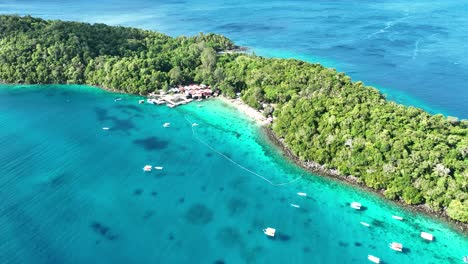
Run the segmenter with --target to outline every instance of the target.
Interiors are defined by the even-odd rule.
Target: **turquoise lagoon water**
[[[201,32],[213,32],[225,34],[239,44],[248,46],[259,55],[275,57],[296,58],[313,62],[319,62],[347,73],[355,79],[380,88],[389,98],[398,102],[423,108],[429,112],[468,118],[468,51],[465,47],[468,36],[468,0],[429,1],[425,0],[365,0],[359,1],[327,0],[294,0],[290,1],[272,0],[265,1],[255,0],[224,1],[206,0],[131,0],[61,0],[2,0],[0,4],[0,13],[29,14],[46,18],[83,21],[132,26],[161,31],[173,36],[182,34],[191,35]]]
[[[367,263],[367,254],[378,256],[386,263],[461,263],[462,256],[468,254],[468,239],[441,222],[406,211],[372,194],[329,179],[310,174],[285,160],[278,149],[271,145],[256,125],[234,109],[216,100],[195,103],[174,109],[137,103],[139,97],[112,93],[85,86],[0,86],[0,263],[275,263]],[[408,250],[402,254],[387,248],[391,241],[401,242]],[[278,229],[276,239],[269,239],[261,232],[266,226]],[[435,234],[435,242],[425,242],[418,236],[422,230]],[[368,210],[356,211],[348,206],[351,201],[360,201]],[[147,164],[163,166],[163,170],[144,172],[141,168]],[[392,215],[404,216],[404,221],[392,220]],[[307,197],[298,196],[296,192],[307,192]],[[165,122],[171,122],[171,128],[162,127]],[[370,223],[370,227],[361,226],[360,221]],[[291,207],[292,202],[301,208]],[[258,176],[264,176],[271,184]],[[193,121],[200,125],[192,127]]]

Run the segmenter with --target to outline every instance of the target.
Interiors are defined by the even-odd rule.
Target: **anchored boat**
[[[360,210],[362,206],[360,203],[356,202],[352,202],[350,205],[351,208],[358,210]]]
[[[431,241],[433,241],[434,237],[432,234],[425,232],[421,232],[421,237],[424,239]]]
[[[374,263],[380,264],[378,263],[380,263],[380,259],[379,258],[372,255],[368,255],[368,260]]]
[[[264,234],[270,237],[274,237],[276,232],[276,229],[268,227],[269,228],[263,229]]]
[[[163,127],[167,128],[170,127],[170,123],[165,123],[164,122]]]
[[[143,169],[144,171],[148,172],[152,170],[152,166],[150,165],[145,165]]]
[[[393,215],[395,216],[392,216],[392,218],[397,220],[402,221],[403,219],[403,217],[397,216]]]
[[[402,252],[403,250],[403,245],[401,243],[395,242],[393,242],[389,244],[389,247],[394,250],[397,251]]]
[[[298,192],[297,195],[301,196],[305,196],[303,197],[307,196],[307,194],[303,192]]]

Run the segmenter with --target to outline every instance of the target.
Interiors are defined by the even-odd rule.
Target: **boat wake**
[[[284,186],[292,183],[296,181],[300,178],[302,178],[300,176],[290,181],[282,183],[275,183],[273,182],[267,178],[249,169],[235,161],[230,158],[224,154],[217,150],[212,146],[206,142],[201,139],[197,134],[195,128],[197,126],[193,126],[194,122],[190,121],[185,115],[184,119],[185,118],[190,125],[190,126],[192,130],[192,134],[195,139],[216,153],[235,165],[247,172],[265,181],[271,185],[274,186]]]

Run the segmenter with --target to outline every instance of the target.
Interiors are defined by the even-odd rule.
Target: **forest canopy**
[[[292,59],[268,59],[250,54],[225,52],[239,48],[233,42],[224,36],[213,34],[201,34],[191,37],[184,36],[173,38],[160,33],[132,28],[82,23],[44,20],[27,16],[0,16],[0,81],[10,83],[43,84],[53,83],[94,85],[129,93],[144,94],[174,85],[194,82],[207,84],[220,90],[225,96],[234,97],[239,93],[244,101],[251,106],[275,117],[272,128],[275,134],[282,139],[288,148],[303,161],[314,161],[330,169],[337,169],[341,175],[351,175],[367,186],[384,192],[386,198],[403,200],[406,204],[426,204],[435,211],[444,212],[453,219],[468,223],[468,121],[429,114],[420,109],[404,106],[387,100],[379,91],[360,82],[353,82],[350,77],[333,69]]]

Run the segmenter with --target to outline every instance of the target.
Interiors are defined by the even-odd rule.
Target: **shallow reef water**
[[[368,253],[379,257],[386,263],[459,263],[468,248],[468,239],[445,224],[427,217],[409,212],[372,194],[333,180],[308,173],[285,159],[277,148],[271,144],[258,126],[231,107],[218,100],[205,101],[203,109],[191,104],[173,109],[138,103],[140,97],[111,93],[89,86],[9,86],[0,86],[0,258],[3,263],[284,263],[366,263]],[[393,241],[402,243],[407,250],[402,253],[393,252],[387,245]],[[275,239],[267,238],[261,230],[267,227],[277,228]],[[437,239],[429,243],[419,237],[421,231],[431,232]],[[348,204],[353,201],[361,202],[367,210],[355,211]],[[144,165],[161,166],[162,170],[142,171]],[[396,221],[391,215],[404,216],[404,221]],[[165,122],[171,122],[171,128],[162,127]],[[307,197],[298,196],[298,192],[307,192]],[[281,187],[273,184],[292,182]],[[360,222],[370,223],[370,227],[362,226]],[[196,122],[200,126],[192,127],[190,122]],[[113,101],[120,96],[122,101]]]

